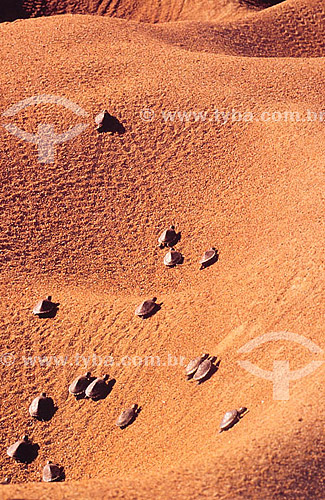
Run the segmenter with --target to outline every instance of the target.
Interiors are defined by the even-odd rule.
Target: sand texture
[[[0,482],[8,477],[11,483],[0,486],[0,500],[177,499],[323,500],[325,496],[324,383],[325,363],[311,374],[290,383],[290,399],[274,400],[271,381],[252,375],[237,363],[244,358],[265,370],[273,370],[273,360],[288,360],[292,371],[324,358],[324,353],[313,353],[301,345],[284,340],[269,342],[244,355],[237,352],[247,341],[271,332],[290,332],[306,337],[324,350],[324,296],[323,292],[325,113],[324,92],[325,8],[322,0],[251,1],[227,0],[51,1],[2,2],[0,33],[0,178],[1,199],[0,268],[1,382],[0,391],[1,425]],[[82,122],[89,126],[75,138],[56,146],[53,163],[40,163],[37,146],[14,137],[5,127],[9,122],[34,135],[40,123],[55,124],[55,133],[63,133]],[[75,400],[68,392],[69,382],[89,368],[97,377],[108,373],[116,382],[110,394],[103,401]],[[184,358],[183,364],[204,352],[219,357],[219,369],[201,385],[186,380],[181,364],[168,366],[168,355]],[[157,237],[171,223],[182,233],[176,248],[185,256],[183,264],[170,270],[163,265],[164,250],[157,248]],[[61,105],[41,103],[21,110],[13,117],[2,116],[9,107],[26,98],[42,95],[61,96],[83,108],[87,115],[82,118]],[[40,447],[37,458],[28,466],[16,463],[6,455],[6,448],[26,432]],[[59,409],[48,423],[30,419],[27,406],[42,390],[51,395]],[[94,117],[105,108],[125,127],[124,133],[97,133]],[[39,319],[30,312],[39,298],[50,294],[60,305],[55,318]],[[65,467],[65,483],[42,484],[41,469],[49,458]],[[218,426],[226,410],[245,406],[250,410],[230,431],[218,434]],[[123,431],[114,425],[120,411],[135,403],[142,407],[136,421]],[[144,321],[133,314],[140,301],[156,296],[162,309]],[[161,366],[122,366],[122,356],[160,356]],[[208,268],[200,271],[198,261],[205,249],[217,247],[220,259]],[[34,366],[25,365],[27,356],[49,356],[43,367],[37,358]],[[99,357],[114,356],[114,365],[98,364]],[[284,119],[286,112],[300,112],[300,120]],[[232,110],[251,117],[245,120],[232,119]],[[261,120],[262,112],[275,113],[278,119]],[[230,113],[225,124],[215,110]],[[205,112],[205,119],[195,119],[193,112]],[[173,119],[166,120],[167,112],[181,112]],[[186,122],[183,112],[192,112]]]

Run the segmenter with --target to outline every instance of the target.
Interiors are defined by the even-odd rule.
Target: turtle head
[[[23,441],[28,442],[29,440],[28,435],[24,435],[22,439]]]
[[[131,409],[136,410],[138,406],[137,404],[133,404],[131,407]]]
[[[238,409],[238,413],[240,417],[241,416],[249,410],[245,407],[242,407]]]
[[[46,296],[46,300],[51,301],[52,297],[53,296]]]
[[[42,392],[41,395],[42,398],[46,398],[46,393],[44,392]]]
[[[171,230],[175,230],[175,226],[173,225],[171,225],[170,228]]]
[[[52,461],[51,460],[47,460],[46,463],[46,465],[48,465],[52,464]]]
[[[157,301],[157,297],[153,297],[152,300],[152,302],[156,302]]]
[[[201,354],[201,359],[203,360],[208,357],[208,353],[205,353]]]
[[[107,381],[109,379],[109,375],[107,374],[105,374],[103,378],[104,381]]]
[[[87,379],[91,377],[91,372],[87,372],[85,375],[85,376]]]

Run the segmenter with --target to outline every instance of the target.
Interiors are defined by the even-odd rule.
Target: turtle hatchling
[[[202,354],[202,355],[191,360],[190,361],[186,367],[185,370],[185,374],[189,377],[193,375],[197,370],[200,364],[207,358],[208,354]]]
[[[154,297],[153,299],[143,301],[135,310],[135,315],[136,315],[143,318],[148,317],[154,313],[157,310],[158,306],[156,302],[158,298]]]
[[[27,463],[31,461],[35,458],[37,445],[34,445],[29,439],[26,434],[24,437],[13,444],[7,449],[7,455],[12,458],[19,462]]]
[[[52,461],[47,461],[46,465],[44,466],[43,471],[42,478],[44,482],[52,482],[59,481],[64,478],[63,477],[63,467],[60,466],[51,462]]]
[[[205,268],[214,263],[217,259],[217,251],[213,246],[212,248],[206,251],[202,257],[199,262],[201,265],[201,269]]]
[[[29,407],[29,413],[32,417],[42,421],[46,421],[51,419],[55,411],[54,403],[51,397],[46,396],[46,393],[43,392],[37,397],[33,400]]]
[[[237,410],[238,409],[236,409],[226,412],[220,424],[220,428],[219,432],[221,433],[223,431],[227,430],[233,426],[236,422],[238,422],[241,417],[248,411],[246,407],[242,407]]]
[[[127,409],[122,411],[116,422],[116,425],[121,428],[123,428],[129,425],[135,418],[137,414],[137,410],[138,406],[135,404],[133,405]]]
[[[107,112],[109,111],[105,110],[101,112],[95,117],[95,122],[97,130],[100,133],[105,131],[107,126],[107,122],[109,122],[111,115]]]
[[[208,358],[203,360],[202,360],[199,365],[193,376],[193,380],[200,382],[207,377],[212,368],[212,361]]]
[[[54,312],[57,308],[57,304],[53,303],[51,299],[53,298],[50,296],[48,296],[44,299],[39,301],[35,306],[33,310],[33,314],[42,317]]]
[[[175,228],[172,224],[169,229],[165,230],[159,237],[158,240],[159,246],[160,248],[171,247],[176,243],[178,239],[178,235],[175,230]]]
[[[177,251],[173,248],[171,248],[166,254],[163,261],[166,267],[173,267],[183,262],[183,257],[181,253]]]
[[[70,394],[71,394],[76,397],[80,397],[85,395],[85,392],[87,388],[94,379],[91,377],[91,373],[87,372],[86,374],[79,376],[70,384],[69,389]]]
[[[110,114],[107,110],[104,110],[95,117],[95,120],[96,128],[99,133],[106,132],[117,133],[121,134],[125,132],[125,128],[121,122],[114,116]]]
[[[96,400],[101,399],[107,396],[109,389],[109,387],[106,382],[109,378],[110,377],[106,374],[103,378],[97,378],[90,383],[86,389],[85,392],[86,397]]]

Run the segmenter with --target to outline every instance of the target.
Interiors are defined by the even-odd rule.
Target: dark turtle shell
[[[86,389],[85,394],[88,398],[94,399],[98,399],[106,396],[108,391],[108,386],[106,382],[109,378],[107,374],[102,378],[97,378],[92,382],[90,383]]]
[[[220,424],[220,432],[229,428],[239,419],[239,413],[237,409],[236,409],[226,412]]]
[[[153,299],[144,301],[137,307],[135,311],[135,315],[140,316],[145,316],[149,315],[154,311],[157,306],[156,301],[158,299],[154,298]]]
[[[212,248],[208,250],[207,249],[199,262],[203,267],[213,262],[216,258],[217,253],[215,248]]]
[[[112,115],[106,110],[104,110],[104,111],[100,113],[95,117],[95,121],[97,130],[99,133],[106,132],[117,133],[121,134],[125,132],[125,128],[123,124],[118,120],[118,118]]]
[[[197,370],[202,362],[207,356],[206,354],[202,354],[202,355],[191,360],[188,364],[185,369],[185,372],[187,376],[193,375]]]
[[[70,384],[69,389],[70,394],[77,396],[83,395],[88,387],[92,381],[91,375],[89,371],[84,375],[79,376]]]
[[[32,417],[41,420],[46,420],[50,419],[53,415],[55,409],[53,399],[49,397],[47,397],[45,393],[41,393],[41,395],[35,398],[32,402],[29,408],[29,412]]]
[[[183,260],[183,257],[181,253],[172,249],[170,249],[166,254],[164,258],[164,262],[165,266],[170,267],[174,266],[178,264],[181,264]]]
[[[177,234],[175,230],[174,226],[170,226],[170,228],[166,230],[159,236],[158,241],[159,245],[163,247],[166,246],[172,246],[172,244],[176,242],[177,238]]]
[[[116,425],[119,427],[124,427],[128,425],[134,418],[136,414],[136,411],[137,405],[133,405],[132,407],[122,411],[116,422]]]
[[[208,359],[206,359],[200,363],[198,368],[194,374],[193,376],[193,380],[199,381],[204,379],[208,374],[210,371],[212,367],[212,362]]]
[[[24,436],[24,437],[13,444],[7,449],[7,453],[9,457],[13,458],[17,461],[22,462],[28,462],[33,452],[34,447],[32,443],[28,438],[28,436]]]
[[[95,121],[97,128],[97,129],[99,132],[103,131],[105,127],[105,123],[107,119],[108,119],[110,115],[107,110],[104,110],[95,117]]]
[[[33,310],[33,315],[38,315],[47,314],[51,312],[56,308],[56,304],[51,301],[51,296],[49,296],[44,299],[39,301],[36,305]]]
[[[48,461],[46,465],[44,466],[43,471],[42,478],[44,482],[51,482],[58,481],[62,479],[63,473],[63,468],[57,465],[58,464],[53,464],[52,462]]]
[[[226,412],[220,424],[220,428],[219,432],[221,432],[228,429],[234,425],[242,416],[248,412],[248,410],[246,407],[242,407],[237,410],[238,409],[236,409]]]

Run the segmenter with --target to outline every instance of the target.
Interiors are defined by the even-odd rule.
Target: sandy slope
[[[1,111],[31,95],[49,94],[67,97],[87,110],[90,127],[74,140],[58,146],[55,163],[45,166],[37,162],[37,147],[18,140],[0,127],[1,157],[1,351],[15,354],[15,364],[1,367],[1,476],[21,485],[0,486],[1,499],[68,498],[260,498],[320,499],[324,497],[324,366],[306,378],[291,383],[289,401],[273,401],[271,382],[249,375],[238,366],[238,349],[248,340],[268,332],[285,330],[307,336],[324,349],[322,322],[322,194],[324,163],[324,125],[321,121],[215,122],[215,110],[250,112],[258,119],[263,111],[299,111],[304,118],[308,110],[323,111],[324,44],[322,31],[324,12],[321,2],[288,1],[231,24],[171,23],[154,26],[128,21],[91,16],[67,15],[1,24]],[[189,358],[205,350],[222,358],[218,372],[200,387],[184,381],[182,366],[96,366],[92,371],[116,377],[116,384],[106,400],[96,403],[73,401],[66,390],[70,380],[86,367],[76,364],[76,354],[114,357],[156,355],[166,364],[168,354]],[[273,359],[288,359],[293,370],[323,356],[310,354],[305,348],[282,341],[259,347],[248,358],[263,369],[272,369]],[[80,118],[62,107],[42,105],[23,110],[12,121],[32,133],[40,122],[55,123],[60,132],[80,122]],[[179,269],[164,270],[156,240],[160,230],[173,221],[183,233],[178,247],[186,257]],[[5,455],[6,446],[26,431],[40,446],[39,457],[26,468],[13,463]],[[43,424],[29,420],[27,409],[31,398],[45,388],[54,397],[59,409],[51,422]],[[94,115],[106,106],[127,128],[124,135],[98,135],[91,125]],[[36,299],[50,292],[61,307],[55,319],[37,321],[29,312]],[[39,485],[41,468],[47,458],[64,464],[67,481],[60,485]],[[217,435],[218,424],[226,410],[245,405],[251,412],[228,433]],[[143,408],[136,422],[123,432],[113,426],[121,409],[135,402]],[[157,295],[162,310],[144,322],[132,314],[141,299]],[[23,355],[69,356],[65,366],[24,367]],[[164,122],[162,111],[207,111],[206,120]],[[220,253],[218,264],[199,272],[197,261],[204,248],[216,245]],[[156,113],[152,121],[141,120],[141,110],[149,108]],[[0,117],[0,126],[9,119]]]
[[[9,20],[25,17],[34,17],[68,13],[104,15],[130,19],[146,22],[163,22],[183,20],[217,20],[236,17],[281,3],[281,0],[174,0],[139,0],[135,1],[125,0],[40,0],[3,0],[1,6],[0,19]]]

